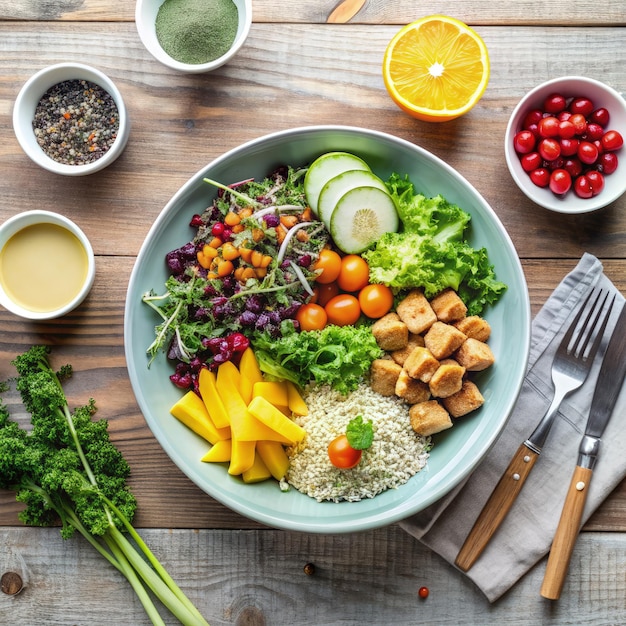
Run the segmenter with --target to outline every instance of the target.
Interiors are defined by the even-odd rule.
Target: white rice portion
[[[346,397],[327,386],[317,386],[307,389],[304,397],[309,411],[308,415],[295,417],[294,421],[305,429],[307,434],[303,442],[287,450],[290,462],[287,478],[288,483],[299,491],[319,501],[356,501],[373,497],[387,489],[396,488],[405,483],[426,465],[431,439],[419,436],[411,428],[407,403],[396,397],[385,397],[375,392],[366,384],[362,384]],[[364,451],[361,461],[355,468],[348,470],[335,468],[329,460],[327,449],[330,442],[339,435],[345,433],[348,422],[360,414],[364,421],[372,420],[374,431],[373,445]]]

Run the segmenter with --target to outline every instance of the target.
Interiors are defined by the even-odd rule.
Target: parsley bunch
[[[61,522],[61,535],[67,540],[77,531],[111,564],[127,578],[154,624],[165,625],[148,592],[148,588],[185,625],[209,626],[196,608],[174,582],[131,525],[137,502],[125,483],[131,468],[110,439],[106,420],[91,420],[96,410],[94,400],[73,410],[69,408],[62,384],[72,373],[72,367],[66,364],[57,373],[49,365],[47,347],[35,346],[12,361],[17,371],[16,387],[31,418],[32,429],[27,430],[11,419],[6,405],[0,401],[0,488],[15,490],[17,500],[27,506],[18,516],[23,523],[34,526],[48,526]],[[9,387],[5,382],[2,391]]]

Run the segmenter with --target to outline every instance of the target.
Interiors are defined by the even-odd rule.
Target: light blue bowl
[[[220,503],[247,517],[275,528],[319,533],[344,533],[376,528],[404,519],[437,501],[467,477],[483,459],[507,421],[519,393],[526,368],[530,337],[530,304],[524,276],[515,248],[495,213],[475,189],[451,167],[418,146],[383,133],[350,127],[325,126],[301,128],[275,133],[250,142],[226,153],[195,174],[168,203],[153,225],[141,249],[129,283],[125,314],[125,346],[127,363],[132,387],[149,427],[170,458],[197,485]],[[281,165],[305,166],[322,153],[332,151],[348,151],[362,157],[383,180],[393,172],[409,175],[419,191],[429,196],[440,194],[472,214],[470,244],[487,248],[498,278],[509,286],[505,294],[485,315],[492,327],[491,346],[497,363],[476,380],[487,402],[479,411],[458,420],[454,427],[434,437],[434,446],[427,466],[404,485],[361,502],[320,503],[293,489],[283,494],[275,481],[246,485],[238,478],[229,476],[223,465],[200,462],[209,445],[170,415],[169,409],[182,393],[167,380],[173,369],[162,354],[149,367],[146,349],[154,339],[154,327],[160,320],[141,300],[144,293],[152,289],[162,292],[167,275],[164,254],[189,241],[194,233],[188,222],[195,213],[201,213],[212,201],[216,191],[203,181],[204,176],[227,184],[252,177],[263,178]]]

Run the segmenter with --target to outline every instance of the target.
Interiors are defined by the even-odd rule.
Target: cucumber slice
[[[363,160],[356,156],[345,152],[330,152],[322,155],[315,160],[309,167],[306,173],[304,181],[304,189],[307,201],[313,212],[317,214],[318,197],[323,186],[332,178],[345,171],[358,169],[368,171],[369,167]]]
[[[388,193],[376,187],[357,187],[345,193],[338,202],[330,220],[330,232],[333,239],[338,248],[347,254],[359,254],[375,243],[384,233],[397,231],[399,224],[399,220],[395,204]]]
[[[386,187],[382,180],[376,176],[370,171],[365,171],[356,169],[344,172],[330,179],[322,188],[319,195],[317,207],[317,213],[318,217],[330,231],[330,223],[332,214],[340,198],[348,191],[357,187],[375,187],[387,192]]]

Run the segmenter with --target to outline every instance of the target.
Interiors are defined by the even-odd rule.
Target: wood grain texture
[[[561,602],[550,604],[538,595],[545,565],[543,560],[508,593],[491,606],[470,580],[396,526],[383,529],[349,536],[316,536],[278,531],[142,531],[142,536],[212,626],[336,626],[436,624],[440,626],[453,626],[459,623],[481,626],[508,624],[536,624],[568,626],[592,625],[605,626],[626,623],[626,536],[607,533],[585,533],[578,540]],[[0,594],[0,623],[15,626],[109,626],[120,624],[143,626],[149,623],[125,580],[80,538],[63,541],[55,530],[0,529],[0,544],[10,547],[0,555],[0,562],[26,573],[27,587],[16,597]],[[420,586],[428,586],[431,595],[424,602],[417,593]],[[316,572],[310,576],[304,573],[305,564],[313,563]]]
[[[595,25],[612,24],[617,26],[626,24],[626,8],[621,0],[607,0],[600,5],[592,0],[580,0],[574,3],[563,0],[556,0],[550,4],[551,11],[545,11],[545,3],[538,0],[529,0],[495,3],[490,0],[474,0],[470,3],[460,3],[455,0],[442,0],[426,3],[413,0],[369,0],[352,21],[365,24],[405,24],[420,17],[437,13],[451,15],[471,25]],[[134,20],[135,0],[120,0],[114,3],[107,0],[58,0],[54,2],[42,2],[38,0],[0,0],[0,19],[10,20],[61,21],[92,21],[113,22]],[[312,0],[286,4],[281,0],[253,0],[253,21],[261,23],[324,23],[337,5],[339,0]]]

